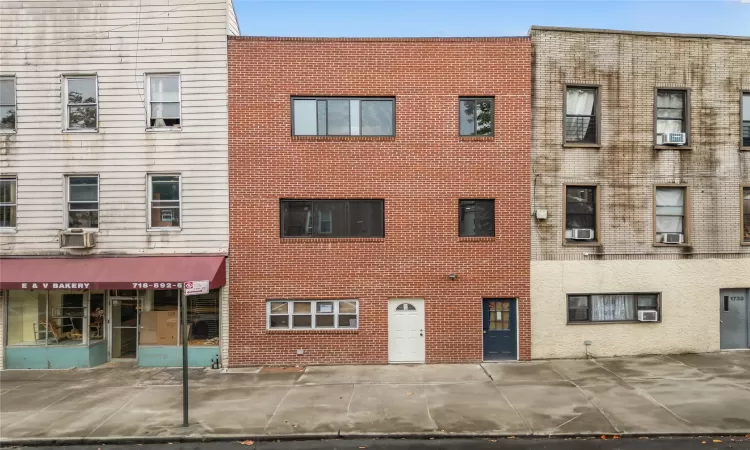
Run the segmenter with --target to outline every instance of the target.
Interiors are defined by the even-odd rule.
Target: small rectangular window
[[[2,76],[0,79],[0,132],[7,131],[16,131],[16,94],[15,77],[11,76]]]
[[[565,243],[585,243],[598,242],[597,229],[598,231],[597,202],[597,186],[565,186]]]
[[[281,200],[281,237],[384,237],[384,200]]]
[[[742,147],[746,147],[750,148],[750,92],[743,92],[742,95],[741,111],[742,109],[741,125]]]
[[[599,121],[597,115],[599,108],[598,88],[586,86],[566,86],[565,109],[565,143],[578,143],[595,144],[599,143]]]
[[[306,300],[284,301],[274,300],[267,302],[267,312],[268,318],[267,329],[356,329],[358,325],[358,300],[320,300],[316,301]]]
[[[656,95],[656,131],[657,143],[661,142],[659,136],[669,133],[687,133],[688,107],[688,96],[686,90],[658,89]]]
[[[66,118],[65,125],[65,129],[69,131],[96,131],[98,124],[98,107],[97,76],[67,76],[64,78],[65,84],[65,114]]]
[[[475,199],[459,200],[459,237],[493,237],[495,234],[495,199],[489,199],[483,200]]]
[[[686,223],[686,187],[663,187],[656,187],[655,196],[655,242],[662,243],[678,244],[687,242]]]
[[[292,115],[293,121],[292,132],[293,136],[395,136],[395,98],[324,98],[292,98]]]
[[[68,228],[98,228],[99,224],[99,180],[98,176],[76,176],[67,176],[68,191],[67,200],[67,210],[68,214],[67,223]]]
[[[658,294],[589,294],[585,295],[568,295],[568,323],[600,322],[632,322],[638,320],[638,311],[656,311],[660,313],[660,303]]]
[[[17,189],[17,178],[10,176],[0,176],[0,229],[12,229],[16,228]]]
[[[150,218],[149,227],[154,229],[163,228],[179,228],[181,225],[181,179],[180,175],[159,175],[153,174],[149,176],[149,204]]]
[[[490,97],[473,98],[465,97],[459,98],[459,126],[460,136],[492,136],[494,133],[494,98]]]
[[[750,187],[743,187],[742,190],[741,210],[742,236],[742,243],[750,243]]]
[[[180,128],[181,124],[181,83],[179,74],[147,74],[148,88],[148,98],[149,104],[148,111],[148,127],[151,128],[171,129]]]

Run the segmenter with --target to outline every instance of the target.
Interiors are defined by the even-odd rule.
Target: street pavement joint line
[[[549,365],[551,369],[555,371],[559,376],[576,387],[587,400],[608,422],[616,432],[621,433],[624,431],[619,429],[618,429],[607,414],[599,406],[595,404],[593,400],[575,381],[571,380],[566,377],[554,367],[554,364],[550,363]]]
[[[640,395],[655,404],[659,406],[680,420],[688,425],[693,426],[694,425],[671,410],[669,408],[658,401],[644,390],[627,382],[623,377],[611,370],[607,368],[592,357],[591,360],[601,368],[611,373],[622,381],[622,382],[631,387]]]
[[[484,365],[485,364],[480,364],[480,366],[484,372],[491,381],[494,381],[494,379],[491,374],[487,371]]]
[[[750,392],[750,388],[733,382],[728,379],[724,378],[720,375],[712,375],[704,372],[698,368],[687,364],[679,360],[668,355],[662,355],[665,357],[673,360],[680,364],[681,364],[689,368],[693,369],[706,376],[719,379],[722,381],[745,390],[749,390]]]
[[[272,415],[269,419],[265,427],[264,428],[264,433],[275,417],[281,405],[285,399],[294,388],[296,386],[292,385],[291,385],[288,390],[281,399],[277,405]]]
[[[15,426],[24,422],[42,412],[43,412],[54,405],[57,404],[66,399],[75,393],[77,392],[73,391],[64,396],[57,400],[51,403],[45,407],[25,417],[16,423],[12,425]]]
[[[150,390],[146,388],[132,396],[119,408],[107,417],[96,426],[87,436],[88,438],[101,427],[105,423],[116,414],[117,414],[126,406],[143,392]]]
[[[522,421],[526,427],[527,429],[529,434],[533,434],[533,431],[529,425],[524,418],[512,404],[506,396],[498,385],[494,383],[492,383],[504,399],[506,402]]]
[[[584,414],[582,413],[581,413],[576,416],[557,426],[550,434],[554,434],[558,429],[582,416]]]

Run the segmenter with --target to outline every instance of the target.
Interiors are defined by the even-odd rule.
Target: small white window
[[[77,176],[67,176],[68,191],[67,189],[67,228],[86,228],[97,229],[99,224],[98,218],[99,208],[99,181],[98,176],[93,175]]]
[[[179,229],[181,225],[181,179],[180,175],[170,174],[153,174],[149,176],[149,228],[153,229],[170,228],[175,228]]]
[[[179,129],[181,126],[181,99],[180,74],[151,74],[147,75],[148,95],[148,106],[147,110],[148,118],[148,127],[155,129]]]
[[[2,76],[0,79],[0,132],[12,132],[16,130],[16,95],[15,78],[12,76]]]
[[[68,131],[96,131],[98,124],[98,107],[97,76],[66,76],[64,79],[65,126],[63,127]]]
[[[297,301],[267,301],[267,329],[358,329],[358,300],[324,300],[316,301],[301,300]]]
[[[0,179],[0,229],[11,230],[16,228],[17,187],[17,180],[15,176],[2,176]]]

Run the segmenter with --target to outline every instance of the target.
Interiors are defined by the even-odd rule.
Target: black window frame
[[[685,145],[688,146],[691,144],[690,119],[691,112],[690,103],[690,89],[675,87],[654,87],[653,122],[653,135],[654,145],[659,146],[662,145],[657,143],[658,131],[658,124],[659,120],[679,120],[671,117],[659,117],[659,109],[671,109],[669,108],[658,108],[658,97],[660,92],[680,92],[683,96],[682,118],[680,119],[682,123],[681,132],[686,135],[686,141]]]
[[[582,84],[566,84],[563,96],[563,143],[567,146],[601,146],[601,108],[600,85]],[[593,115],[570,115],[567,111],[568,103],[567,98],[569,89],[581,89],[594,90],[594,102]],[[589,117],[594,120],[594,129],[595,134],[593,142],[582,140],[568,140],[568,117]]]
[[[373,97],[367,96],[363,97],[333,96],[291,96],[290,101],[290,110],[291,136],[296,137],[307,137],[311,136],[330,137],[396,137],[396,97]],[[360,134],[354,135],[351,134],[351,106],[349,113],[349,126],[350,134],[329,134],[330,126],[327,100],[356,100],[360,101],[359,114]],[[392,134],[362,134],[362,103],[368,101],[390,101],[392,109]],[[296,100],[312,100],[316,101],[316,116],[315,120],[316,126],[316,134],[295,134],[294,108]],[[320,102],[326,102],[326,134],[320,134],[320,119],[318,116],[320,110],[319,107]]]
[[[279,209],[280,237],[284,239],[328,238],[366,239],[375,238],[385,238],[385,199],[299,199],[285,198],[279,200]],[[378,202],[381,207],[382,222],[381,227],[382,233],[379,235],[367,235],[365,236],[352,234],[351,227],[350,205],[354,203],[371,203]],[[332,233],[318,233],[314,224],[315,212],[315,203],[331,203],[334,202],[339,202],[344,204],[348,234],[343,235]],[[284,204],[292,202],[309,202],[311,207],[311,211],[313,223],[311,233],[303,235],[285,235],[286,224],[285,223]]]
[[[458,133],[460,137],[495,137],[495,96],[463,96],[458,99]],[[491,105],[491,110],[490,126],[491,132],[488,134],[477,134],[476,105],[476,101],[490,101]],[[472,134],[462,134],[461,127],[462,101],[475,101],[474,114],[474,130]]]
[[[563,194],[563,245],[598,245],[600,241],[599,222],[600,218],[599,203],[599,186],[588,184],[565,184]],[[594,239],[586,240],[575,240],[567,237],[568,225],[568,215],[577,215],[582,216],[588,214],[578,213],[570,214],[568,210],[568,189],[591,189],[593,192],[593,216],[594,228]]]
[[[566,301],[566,323],[575,325],[582,324],[595,324],[640,323],[649,323],[647,322],[642,322],[637,319],[639,310],[654,310],[653,308],[641,307],[638,306],[639,297],[656,297],[656,309],[658,316],[658,320],[654,323],[660,323],[662,320],[662,297],[660,292],[628,292],[624,293],[605,293],[567,294]],[[634,320],[592,320],[592,297],[597,295],[626,295],[633,296],[633,304],[635,317]],[[586,320],[571,320],[571,315],[570,302],[573,297],[578,298],[583,297],[587,297]]]
[[[475,199],[459,199],[458,206],[458,236],[462,238],[470,238],[479,237],[494,238],[496,235],[496,200],[487,198],[477,198]],[[477,202],[487,202],[492,204],[492,225],[491,234],[464,234],[462,231],[462,221],[464,214],[464,208],[468,206],[467,202],[474,202],[474,206],[476,207]]]
[[[744,101],[747,96],[750,100],[750,90],[742,90],[740,98],[740,146],[741,150],[750,150],[750,110],[746,111],[744,107]],[[744,120],[744,116],[746,113],[748,116],[748,120]]]

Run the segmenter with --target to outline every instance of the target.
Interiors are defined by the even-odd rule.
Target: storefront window
[[[191,296],[187,297],[187,305],[189,345],[194,346],[217,346],[219,342],[219,289],[215,289],[204,295]]]
[[[7,331],[7,345],[45,345],[47,341],[47,292],[31,291],[10,291],[8,296]],[[53,343],[54,338],[50,335]]]
[[[105,338],[106,330],[105,324],[106,322],[106,308],[105,297],[103,293],[90,293],[89,315],[89,338],[90,342],[93,341],[103,340]]]
[[[86,320],[84,297],[84,293],[70,293],[62,291],[49,291],[48,301],[49,309],[48,323],[50,335],[49,337],[57,344],[82,344],[84,338],[83,334],[84,324]]]
[[[140,334],[139,341],[140,345],[178,345],[178,332],[179,312],[178,308],[179,290],[163,290],[161,291],[153,291],[153,295],[151,303],[147,301],[140,315]]]

